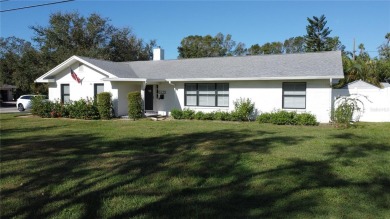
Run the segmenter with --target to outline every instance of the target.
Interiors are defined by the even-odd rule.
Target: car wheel
[[[18,110],[21,112],[25,110],[23,104],[20,103],[18,106]]]

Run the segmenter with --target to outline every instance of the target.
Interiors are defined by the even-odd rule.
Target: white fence
[[[363,105],[359,107],[363,109],[362,110],[359,121],[372,122],[390,122],[390,84],[382,83],[383,88],[379,88],[362,81],[357,81],[359,82],[354,82],[340,89],[333,89],[333,100],[335,100],[339,97],[347,96],[359,99],[362,104]]]

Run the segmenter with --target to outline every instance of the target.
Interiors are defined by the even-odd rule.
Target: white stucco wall
[[[184,105],[184,82],[174,82],[174,89],[168,87],[167,90],[164,101],[155,100],[155,111],[162,109],[165,111],[169,111],[173,108],[183,109],[188,108],[198,111],[208,112],[221,110],[222,111],[231,111],[235,108],[232,102],[240,98],[250,98],[255,103],[256,113],[269,112],[282,109],[282,86],[283,82],[294,82],[292,81],[231,81],[229,82],[217,82],[220,83],[229,83],[229,107],[192,107]],[[316,115],[318,121],[324,123],[329,122],[331,105],[331,99],[332,91],[329,84],[329,80],[309,80],[305,81],[295,81],[298,82],[307,82],[306,97],[306,109],[298,109],[297,112],[309,112]],[[193,83],[209,83],[207,82],[190,82]]]
[[[170,84],[165,82],[166,83],[159,83],[154,85],[153,89],[154,93],[153,98],[153,107],[154,111],[156,111],[161,115],[168,115],[171,110],[175,108],[180,109],[181,107],[179,100],[173,85]],[[158,87],[158,91],[161,92],[165,92],[164,97],[164,99],[158,99],[156,94],[157,90],[157,85]]]
[[[54,101],[55,100],[61,100],[61,84],[69,84],[70,92],[70,100],[75,100],[90,98],[94,98],[94,84],[103,83],[102,79],[106,77],[105,76],[88,67],[83,64],[80,68],[78,63],[74,63],[71,67],[73,70],[82,81],[80,84],[75,80],[72,77],[70,73],[70,69],[66,69],[59,73],[55,76],[56,82],[49,83],[49,99]],[[104,89],[106,90],[106,85]]]
[[[117,116],[123,116],[128,115],[128,93],[134,91],[140,91],[141,89],[141,82],[106,82],[105,85],[105,91],[112,93],[112,98],[116,117]]]
[[[220,83],[229,83],[229,107],[188,107],[184,105],[184,86],[185,82],[173,82],[173,85],[166,82],[154,83],[153,106],[153,110],[162,115],[167,115],[174,108],[182,109],[189,108],[199,111],[209,112],[214,111],[232,111],[234,108],[233,101],[241,98],[249,98],[255,103],[256,113],[269,112],[282,109],[282,86],[283,82],[293,82],[295,81],[241,81],[217,82]],[[127,96],[130,91],[142,91],[145,82],[116,82],[102,81],[106,76],[84,65],[81,70],[78,63],[71,66],[82,82],[81,84],[77,83],[71,76],[69,69],[63,71],[56,75],[56,82],[49,84],[49,99],[54,100],[60,100],[61,96],[61,84],[69,84],[70,88],[70,100],[77,100],[84,98],[92,98],[94,94],[94,84],[99,83],[104,83],[104,91],[111,92],[116,116],[128,115],[128,105]],[[295,111],[302,112],[309,112],[316,115],[318,122],[329,122],[332,95],[332,91],[329,85],[329,80],[308,80],[304,81],[300,80],[294,82],[306,82],[307,86],[306,93],[306,109],[300,109]],[[157,99],[157,84],[159,91],[165,91],[164,99]],[[190,82],[193,83],[214,83],[212,82]]]

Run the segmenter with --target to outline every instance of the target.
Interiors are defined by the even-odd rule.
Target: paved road
[[[16,107],[16,102],[3,102],[0,107],[0,113],[19,113],[19,112]]]

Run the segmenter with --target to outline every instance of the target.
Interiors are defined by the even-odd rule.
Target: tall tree
[[[14,37],[10,37],[6,38],[0,38],[1,49],[0,50],[0,70],[1,74],[0,79],[0,84],[9,84],[17,86],[16,94],[18,95],[28,93],[45,93],[46,86],[42,84],[34,84],[33,81],[42,74],[45,70],[42,62],[43,60],[39,51],[34,48],[30,42]]]
[[[149,55],[150,45],[144,43],[142,39],[138,38],[131,32],[129,28],[117,28],[110,24],[108,18],[103,18],[97,14],[92,14],[88,17],[81,16],[79,13],[63,13],[60,12],[51,14],[48,27],[36,26],[31,27],[35,34],[34,41],[37,42],[40,49],[47,57],[50,62],[50,66],[53,67],[59,63],[73,55],[79,55],[102,59],[118,61],[145,60],[150,59]],[[153,47],[155,42],[153,40]]]
[[[84,17],[76,13],[55,13],[50,16],[48,27],[36,26],[31,27],[35,34],[33,39],[37,44],[36,49],[30,42],[13,37],[5,38],[0,38],[0,73],[0,83],[6,83],[18,86],[17,94],[34,93],[47,93],[47,87],[43,84],[35,84],[34,80],[60,63],[73,55],[77,55],[109,60],[118,61],[147,60],[151,59],[152,49],[157,43],[153,40],[146,44],[141,38],[136,37],[129,28],[117,28],[110,24],[108,18],[103,18],[96,14],[92,14],[88,17]]]
[[[262,54],[262,48],[259,44],[255,44],[251,46],[248,50],[248,55],[258,55]]]
[[[305,38],[301,36],[296,36],[298,37],[292,37],[288,39],[285,40],[283,45],[285,53],[301,53],[305,52]]]
[[[380,58],[383,59],[390,60],[390,33],[387,33],[385,36],[386,42],[385,42],[380,46],[378,51],[379,53]]]
[[[282,54],[284,51],[283,43],[279,42],[268,42],[260,46],[259,44],[255,44],[251,46],[248,50],[248,54],[250,55],[254,55],[271,54]]]
[[[179,58],[188,58],[211,57],[229,56],[236,55],[241,55],[245,54],[246,49],[245,48],[245,44],[241,43],[236,44],[231,35],[227,33],[226,38],[222,33],[218,33],[217,35],[213,37],[210,35],[203,36],[197,35],[191,35],[186,37],[182,39],[181,44],[178,48]]]
[[[327,51],[332,50],[330,47],[329,42],[328,44],[329,37],[328,37],[331,32],[328,27],[326,27],[327,22],[325,16],[321,15],[319,18],[313,15],[313,19],[309,18],[307,18],[308,23],[310,24],[306,26],[307,35],[305,35],[306,51],[310,52],[323,51]]]

